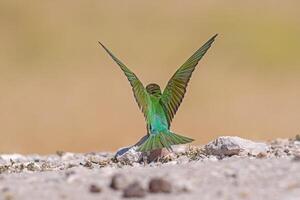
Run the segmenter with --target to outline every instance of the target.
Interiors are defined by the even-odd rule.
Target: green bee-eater
[[[184,97],[188,83],[195,68],[198,63],[213,43],[217,35],[217,33],[200,48],[179,68],[168,82],[166,87],[162,93],[159,85],[152,83],[146,86],[146,89],[136,75],[129,69],[102,44],[99,41],[99,43],[124,72],[131,85],[137,104],[142,111],[146,119],[147,127],[147,136],[142,141],[137,150],[144,152],[164,148],[171,150],[171,145],[183,144],[192,142],[193,139],[170,132],[170,124]]]

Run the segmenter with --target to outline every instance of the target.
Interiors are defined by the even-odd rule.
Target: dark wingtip
[[[98,42],[107,53],[111,55],[110,51],[99,41]]]
[[[99,41],[98,42],[105,50],[105,46]]]
[[[215,39],[218,35],[218,33],[216,34],[207,41],[203,46],[208,45],[206,44],[211,45],[215,40]]]
[[[218,33],[214,35],[211,39],[212,40],[214,40],[218,35]]]

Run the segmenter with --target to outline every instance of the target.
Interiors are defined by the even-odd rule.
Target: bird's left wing
[[[101,43],[99,41],[99,43],[111,57],[119,66],[122,70],[126,76],[130,83],[132,87],[132,90],[134,94],[136,101],[139,107],[142,111],[146,119],[147,107],[149,99],[148,93],[141,82],[133,72],[129,69],[116,57]]]
[[[188,83],[195,68],[198,63],[210,47],[211,45],[214,41],[217,34],[216,34],[194,53],[183,65],[179,68],[168,82],[166,87],[162,95],[161,100],[166,112],[168,122],[170,126],[170,124],[180,105],[184,97]]]

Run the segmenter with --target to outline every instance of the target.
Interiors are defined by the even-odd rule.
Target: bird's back
[[[163,131],[168,130],[168,124],[166,114],[161,104],[160,97],[152,96],[154,95],[149,95],[150,97],[149,105],[148,106],[147,121],[149,128],[150,133],[154,134]]]

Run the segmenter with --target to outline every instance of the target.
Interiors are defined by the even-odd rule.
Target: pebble
[[[113,174],[113,178],[112,176],[110,187],[115,190],[121,190],[125,188],[128,184],[128,181],[126,177],[122,174],[115,174],[114,176]]]
[[[300,162],[300,154],[296,154],[293,159],[293,161]]]
[[[266,158],[267,157],[267,153],[263,152],[261,152],[255,157],[260,158]]]
[[[89,191],[92,193],[100,193],[102,190],[100,187],[94,184],[91,184],[89,188]]]
[[[61,157],[66,153],[64,151],[58,150],[57,149],[56,154]]]
[[[84,167],[92,169],[93,167],[92,162],[90,161],[86,161],[83,165]]]
[[[172,187],[171,183],[168,181],[161,178],[154,178],[150,180],[149,185],[149,192],[154,193],[171,193]]]
[[[135,182],[131,184],[126,187],[123,191],[123,197],[128,198],[132,198],[136,197],[137,198],[141,198],[146,196],[146,192],[144,188],[141,186],[139,182]]]
[[[300,134],[297,134],[295,137],[296,142],[297,141],[300,141]]]
[[[75,174],[76,174],[76,172],[72,170],[69,170],[65,172],[65,175],[67,178]]]
[[[32,162],[28,164],[27,163],[26,168],[30,171],[39,171],[40,169],[40,167],[36,164]]]

